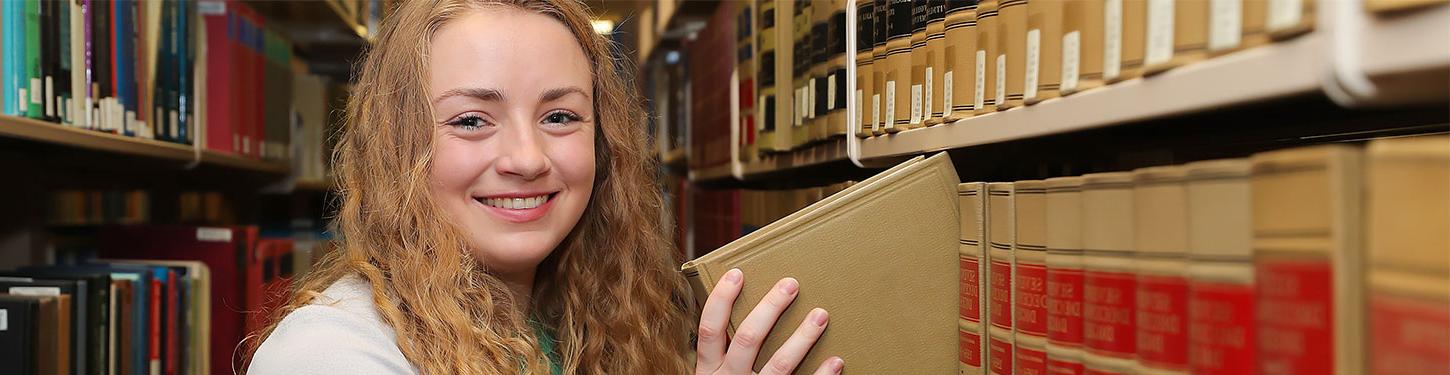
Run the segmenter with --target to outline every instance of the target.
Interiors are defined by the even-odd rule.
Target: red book
[[[250,32],[247,36],[249,80],[248,85],[249,101],[248,114],[251,143],[247,153],[254,157],[261,157],[262,143],[265,138],[263,121],[265,112],[264,103],[261,96],[264,92],[262,83],[266,78],[264,72],[266,62],[263,47],[263,20],[251,7],[244,7],[243,9],[250,23]]]
[[[232,50],[232,35],[235,31],[233,16],[229,8],[232,4],[224,1],[203,1],[198,3],[197,8],[206,29],[206,59],[205,96],[205,145],[208,150],[226,153],[233,153],[234,112],[232,102],[237,93],[232,86],[235,79]]]
[[[1186,191],[1184,184],[1185,166],[1160,166],[1134,170],[1134,249],[1138,256],[1134,264],[1137,278],[1136,317],[1137,359],[1143,372],[1182,373],[1189,371],[1188,336],[1189,277],[1188,272],[1188,213]]]
[[[1013,268],[1015,261],[1012,248],[1015,242],[1014,197],[1014,183],[989,183],[987,205],[988,258],[989,262],[988,314],[989,328],[988,372],[992,374],[1014,374],[1014,364],[1013,287]]]
[[[1014,226],[1016,231],[1013,253],[1014,261],[1013,302],[1015,333],[1015,370],[1021,374],[1047,374],[1048,359],[1047,352],[1047,293],[1046,184],[1039,180],[1015,182]]]
[[[1083,304],[1084,367],[1087,374],[1136,374],[1136,352],[1135,321],[1137,281],[1133,270],[1133,207],[1132,174],[1124,172],[1084,174],[1082,188],[1083,258],[1084,281]]]
[[[1046,216],[1045,223],[1047,278],[1048,356],[1047,373],[1066,375],[1082,374],[1085,370],[1082,363],[1082,350],[1083,342],[1082,319],[1084,278],[1082,266],[1082,230],[1081,177],[1060,177],[1046,180]]]
[[[152,278],[151,281],[148,312],[149,316],[148,352],[148,368],[151,373],[159,373],[161,368],[161,343],[162,333],[161,326],[162,312],[163,284],[159,278]]]
[[[1189,312],[1189,360],[1192,373],[1209,375],[1254,373],[1257,369],[1257,351],[1255,290],[1252,239],[1252,212],[1249,176],[1250,168],[1247,158],[1196,162],[1187,165],[1186,188],[1188,198],[1189,226]]]
[[[163,359],[165,367],[163,373],[170,375],[176,374],[179,360],[178,348],[177,344],[180,338],[179,331],[179,320],[178,311],[181,306],[178,291],[177,273],[173,270],[168,268],[167,273],[167,281],[165,297],[166,332],[164,354]]]
[[[255,332],[271,322],[272,314],[279,308],[286,303],[290,292],[292,272],[291,267],[291,256],[294,246],[293,240],[286,238],[262,238],[257,241],[257,253],[262,259],[262,294],[256,305],[247,309],[254,312],[248,318],[248,332]]]

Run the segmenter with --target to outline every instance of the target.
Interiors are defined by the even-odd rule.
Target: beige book
[[[1032,104],[1059,96],[1062,68],[1062,39],[1058,36],[1062,34],[1065,0],[1037,0],[1028,2],[1028,29],[1026,37],[1026,50],[1024,92],[1024,103]]]
[[[806,74],[808,95],[807,122],[808,132],[807,143],[815,142],[824,139],[828,133],[829,114],[828,107],[830,103],[827,91],[829,84],[827,80],[829,72],[825,61],[834,55],[834,51],[829,50],[831,31],[830,19],[835,10],[836,0],[811,0],[809,19],[810,24],[803,37],[804,51],[810,58]]]
[[[1368,195],[1369,224],[1368,241],[1368,372],[1378,374],[1429,374],[1450,372],[1450,349],[1445,345],[1450,336],[1450,230],[1450,156],[1450,135],[1372,141],[1368,147],[1366,188]]]
[[[892,120],[894,109],[886,106],[889,98],[894,98],[894,85],[888,90],[887,81],[888,73],[894,69],[887,59],[887,43],[890,35],[889,28],[892,22],[889,10],[894,0],[876,0],[873,6],[874,20],[872,55],[872,79],[875,92],[872,97],[869,105],[873,107],[872,128],[872,136],[886,134],[885,130]]]
[[[790,86],[790,56],[777,48],[782,45],[781,25],[790,19],[779,6],[783,2],[779,0],[762,0],[759,4],[759,25],[756,32],[760,57],[760,76],[758,80],[758,102],[761,107],[758,111],[757,140],[761,153],[775,153],[788,150],[788,137],[792,114],[791,97],[780,89]]]
[[[1257,372],[1257,338],[1255,334],[1255,293],[1252,240],[1251,202],[1248,159],[1229,159],[1187,163],[1185,187],[1187,193],[1190,294],[1189,301],[1189,359],[1191,371],[1195,373],[1240,374]]]
[[[735,304],[730,319],[731,332],[781,277],[794,277],[801,283],[795,302],[784,311],[762,345],[760,353],[774,353],[813,308],[823,308],[831,314],[831,323],[801,363],[817,364],[832,356],[841,356],[854,372],[942,374],[958,371],[958,300],[959,218],[957,196],[958,178],[948,155],[942,152],[929,158],[916,157],[779,220],[682,266],[699,304],[727,270],[738,268],[744,272],[744,287]],[[885,222],[914,223],[869,236],[841,235]],[[759,370],[771,356],[760,355],[754,367]],[[813,365],[802,366],[802,374],[813,370]]]
[[[871,98],[875,95],[872,50],[874,42],[875,16],[875,0],[861,0],[857,2],[856,25],[856,36],[854,50],[855,56],[857,88],[849,104],[856,108],[855,114],[858,125],[857,138],[867,138],[872,136],[873,115],[876,115],[876,106],[872,105]]]
[[[1269,33],[1266,25],[1269,0],[1242,0],[1240,4],[1242,19],[1242,39],[1240,48],[1244,48],[1262,45],[1266,44],[1270,42]]]
[[[793,96],[793,121],[791,125],[790,147],[792,150],[804,147],[812,140],[811,124],[814,117],[814,105],[812,101],[815,93],[812,88],[810,71],[812,54],[811,43],[812,12],[815,4],[810,1],[796,1],[781,4],[780,8],[791,7],[792,21],[789,28],[793,48],[789,51],[792,56],[791,75],[794,89]]]
[[[1133,267],[1134,219],[1132,174],[1128,172],[1112,172],[1083,175],[1082,196],[1084,295],[1083,331],[1085,348],[1083,363],[1087,371],[1111,374],[1129,374],[1136,369],[1135,311],[1136,303],[1136,280]]]
[[[1027,180],[1014,182],[1014,215],[1015,241],[1012,250],[1015,262],[1013,267],[1014,321],[1014,339],[1015,343],[1014,366],[1016,373],[1027,374],[1047,374],[1047,297],[1046,194],[1046,182],[1039,180]]]
[[[1060,94],[1067,95],[1099,87],[1103,85],[1103,17],[1097,16],[1103,14],[1105,0],[1075,0],[1064,3],[1064,15],[1062,41],[1062,80]]]
[[[1188,369],[1188,260],[1188,220],[1186,192],[1184,185],[1185,169],[1181,166],[1160,166],[1134,170],[1133,206],[1134,210],[1134,240],[1137,299],[1135,315],[1136,332],[1137,374],[1186,374]]]
[[[1208,41],[1210,29],[1209,22],[1211,0],[1148,0],[1146,49],[1144,58],[1145,74],[1155,74],[1202,59],[1207,56]]]
[[[910,50],[911,77],[910,82],[910,110],[907,128],[915,128],[925,126],[930,113],[927,102],[926,70],[930,65],[930,53],[927,47],[927,31],[928,17],[927,12],[930,7],[930,1],[913,1],[911,7],[912,15],[911,19]]]
[[[1023,105],[1026,59],[1026,48],[1028,0],[1003,0],[999,3],[998,14],[998,32],[997,37],[998,51],[994,61],[996,65],[995,102],[999,111]]]
[[[950,123],[971,116],[974,111],[975,83],[973,77],[975,73],[975,56],[977,37],[976,11],[977,1],[948,1],[948,11],[945,22],[946,43],[945,47],[946,67],[943,75],[944,95],[943,121]]]
[[[739,161],[748,162],[755,159],[758,152],[757,143],[752,141],[751,136],[742,132],[757,129],[759,123],[755,114],[760,102],[755,99],[754,95],[758,90],[756,86],[759,74],[756,46],[754,42],[756,27],[755,13],[756,4],[755,0],[742,0],[737,3],[739,8],[736,20],[739,26],[749,25],[750,29],[736,30],[737,62],[736,68],[738,76],[739,110],[739,123],[733,125],[742,131],[738,139],[738,146],[740,151],[737,156]]]
[[[925,93],[923,102],[926,106],[923,111],[924,123],[929,126],[943,123],[944,110],[945,106],[944,99],[943,75],[946,68],[945,50],[946,46],[945,23],[946,2],[942,0],[928,2],[927,15],[926,44],[927,58],[924,87]]]
[[[977,9],[977,50],[974,61],[976,65],[974,115],[980,115],[995,112],[997,108],[996,103],[996,84],[997,70],[996,57],[1000,52],[998,34],[999,30],[998,21],[999,9],[997,0],[986,0],[979,2]]]
[[[1363,257],[1362,165],[1360,149],[1343,145],[1327,145],[1261,153],[1252,156],[1252,195],[1258,319],[1259,373],[1359,374],[1363,372],[1364,354],[1362,345],[1364,308],[1362,271]]]
[[[982,312],[986,310],[985,290],[982,282],[987,266],[983,261],[986,253],[985,234],[985,224],[987,187],[984,182],[958,184],[958,198],[960,217],[960,247],[959,272],[960,278],[959,289],[960,293],[959,310],[959,362],[961,374],[983,374],[985,355],[988,351]]]
[[[1104,0],[1104,78],[1110,84],[1142,76],[1143,61],[1146,42],[1147,0]]]
[[[1045,222],[1048,310],[1047,374],[1083,374],[1082,353],[1083,339],[1082,322],[1084,279],[1082,264],[1082,177],[1059,177],[1046,180],[1045,210],[1046,214]]]
[[[1014,341],[1013,322],[1013,269],[1014,261],[1012,247],[1015,241],[1014,198],[1014,185],[1010,183],[988,183],[987,221],[988,267],[987,309],[989,341],[988,346],[988,374],[1013,374]]]
[[[846,13],[846,0],[830,0],[831,10],[828,23],[830,37],[825,44],[827,48],[825,69],[823,73],[826,87],[820,90],[826,94],[824,100],[826,113],[825,128],[825,137],[840,137],[848,134],[847,121],[850,96],[847,91],[847,53],[855,53],[848,49]]]
[[[884,132],[895,133],[906,129],[911,119],[912,55],[912,2],[908,0],[887,0],[889,3],[886,11],[888,20],[885,53],[887,69],[885,73],[885,95],[883,99],[884,111],[888,116],[884,117]]]
[[[1266,0],[1267,8],[1265,12],[1265,29],[1272,39],[1281,40],[1294,37],[1308,32],[1313,29],[1315,14],[1315,1],[1309,0]]]

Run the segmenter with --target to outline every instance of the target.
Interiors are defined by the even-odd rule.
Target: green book
[[[43,93],[40,60],[40,0],[25,0],[24,8],[25,48],[24,62],[25,66],[25,72],[24,77],[29,83],[22,92],[22,97],[28,97],[26,116],[33,118],[44,118]]]

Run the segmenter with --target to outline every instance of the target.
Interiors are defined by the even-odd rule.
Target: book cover
[[[17,16],[14,9],[20,3],[12,1],[0,3],[0,114],[15,116],[21,114],[18,95],[17,74],[15,65],[20,61],[16,48],[15,40],[18,33],[14,32]]]
[[[1082,196],[1081,190],[1083,179],[1075,176],[1045,179],[1045,232],[1047,252],[1046,260],[1047,270],[1047,374],[1083,374],[1083,302],[1084,276],[1082,262],[1083,245],[1082,240],[1083,221]]]
[[[777,0],[763,0],[759,2],[758,12],[759,28],[757,32],[757,47],[759,52],[758,101],[760,107],[757,112],[758,124],[756,138],[760,154],[778,152],[783,150],[778,139],[777,124],[784,123],[782,119],[789,119],[788,115],[778,110],[781,106],[778,89],[777,77],[781,76],[781,67],[777,57],[777,47],[780,43],[776,25],[780,22],[781,17],[777,11]]]
[[[1360,340],[1364,337],[1363,258],[1362,157],[1359,149],[1345,145],[1326,145],[1253,154],[1251,178],[1257,299],[1256,303],[1259,344],[1259,371],[1265,373],[1359,373],[1363,371],[1364,353]]]
[[[886,43],[884,49],[885,68],[884,75],[883,115],[884,132],[893,133],[906,129],[910,121],[912,61],[911,57],[912,39],[912,2],[908,0],[887,0],[886,15]]]
[[[1027,33],[1025,37],[1026,51],[1024,74],[1025,78],[1023,86],[1025,104],[1032,104],[1059,96],[1062,70],[1062,34],[1064,19],[1064,8],[1067,1],[1059,0],[1035,0],[1027,4],[1028,20]]]
[[[790,80],[793,91],[791,103],[792,115],[788,144],[790,149],[798,149],[810,141],[810,120],[814,112],[810,100],[814,93],[810,88],[809,69],[812,57],[811,42],[811,11],[814,3],[806,1],[792,1],[781,5],[789,4],[791,18],[789,24],[783,24],[782,34],[790,35],[792,49],[787,52],[792,57],[789,61],[791,69]]]
[[[828,27],[830,33],[826,45],[825,69],[822,73],[825,78],[825,86],[823,100],[826,104],[826,137],[841,137],[849,134],[847,127],[847,118],[849,114],[849,98],[847,79],[847,53],[852,53],[848,48],[847,33],[847,0],[835,0],[831,3],[833,11],[830,15]]]
[[[958,236],[957,177],[948,155],[941,153],[929,158],[914,158],[781,219],[704,256],[684,264],[681,268],[691,283],[698,303],[702,303],[722,273],[734,268],[742,269],[746,282],[733,310],[730,327],[735,328],[777,279],[789,276],[800,280],[801,289],[793,304],[783,312],[779,320],[785,328],[802,320],[812,307],[829,310],[833,321],[803,360],[806,364],[819,363],[830,356],[840,356],[858,373],[951,373],[958,370]],[[905,225],[871,236],[841,235],[884,222],[932,223],[924,225]],[[774,353],[793,329],[773,329],[760,348],[762,353]],[[754,367],[759,369],[769,356],[759,356]]]
[[[1136,282],[1133,265],[1134,219],[1132,174],[1128,172],[1090,173],[1083,176],[1082,191],[1083,254],[1082,261],[1084,273],[1083,316],[1084,349],[1083,362],[1086,373],[1127,374],[1135,370],[1136,341],[1135,336]]]
[[[42,69],[43,62],[41,41],[42,31],[41,0],[23,0],[24,29],[20,35],[23,39],[24,51],[22,58],[24,66],[24,78],[28,84],[20,93],[22,97],[28,98],[25,108],[25,116],[36,119],[45,119],[44,102],[43,74]]]
[[[40,300],[44,297],[7,294],[0,293],[0,314],[6,329],[0,331],[0,363],[5,363],[7,367],[18,373],[26,374],[35,373],[37,365],[36,361],[39,307]]]
[[[946,35],[946,42],[944,47],[945,67],[942,77],[943,85],[943,121],[949,123],[971,116],[975,109],[975,83],[973,79],[975,72],[975,55],[977,39],[977,10],[978,2],[974,0],[948,0],[944,31]]]
[[[1014,226],[1016,231],[1013,252],[1015,263],[1013,267],[1013,298],[1015,354],[1014,361],[1018,373],[1047,374],[1047,332],[1048,328],[1047,293],[1046,183],[1040,179],[1014,182]]]
[[[1023,105],[1025,78],[1028,12],[1028,0],[1000,0],[997,21],[999,31],[997,35],[998,51],[991,63],[997,64],[996,74],[994,83],[998,90],[994,93],[999,111]]]
[[[1062,57],[1062,80],[1060,94],[1067,95],[1099,87],[1103,84],[1104,40],[1104,26],[1103,17],[1099,17],[1104,11],[1105,0],[1066,1],[1063,12]]]
[[[76,333],[72,341],[73,354],[71,367],[79,373],[101,373],[105,358],[101,351],[93,348],[105,342],[107,304],[101,304],[99,297],[105,295],[92,288],[92,282],[99,282],[100,277],[78,276],[67,273],[55,273],[28,269],[0,274],[0,293],[17,293],[26,288],[42,288],[55,289],[56,293],[72,295],[71,325]]]
[[[1147,45],[1145,52],[1145,74],[1155,74],[1205,58],[1209,44],[1211,1],[1205,0],[1182,1],[1162,0],[1148,0]],[[1224,27],[1224,34],[1237,34]]]
[[[1104,0],[1104,13],[1103,75],[1107,83],[1115,83],[1142,76],[1146,42],[1147,0]]]
[[[1372,141],[1368,147],[1366,187],[1369,224],[1367,256],[1368,262],[1367,352],[1368,372],[1378,374],[1425,374],[1450,372],[1450,352],[1444,344],[1450,335],[1450,262],[1446,252],[1450,245],[1450,175],[1450,136],[1429,136]]]
[[[1245,159],[1225,159],[1190,163],[1185,166],[1189,222],[1189,268],[1190,284],[1189,363],[1193,373],[1231,374],[1256,372],[1257,350],[1255,295],[1253,264],[1251,198],[1249,180],[1249,161]]]
[[[894,91],[887,92],[887,74],[894,69],[887,61],[887,49],[890,26],[893,22],[889,12],[892,0],[876,0],[873,5],[873,24],[871,52],[872,56],[872,85],[875,92],[870,99],[870,105],[873,109],[871,134],[875,136],[885,134],[887,125],[891,120],[892,113],[887,112],[886,101],[889,95],[894,95]]]
[[[1185,168],[1176,165],[1144,168],[1133,170],[1134,248],[1136,257],[1133,261],[1137,279],[1136,308],[1135,313],[1138,372],[1154,374],[1185,374],[1189,368],[1188,357],[1188,301],[1189,287],[1187,254],[1188,250],[1188,210],[1184,184]]]
[[[962,374],[983,374],[987,341],[983,340],[986,333],[981,313],[986,310],[985,292],[982,282],[982,276],[986,275],[986,264],[983,260],[986,254],[985,238],[986,222],[986,197],[987,188],[984,182],[958,184],[958,199],[960,216],[959,275],[959,352],[960,370]]]
[[[945,32],[946,0],[934,0],[928,2],[927,9],[926,47],[927,59],[924,74],[925,79],[923,83],[923,102],[925,106],[923,110],[924,123],[930,126],[944,123],[945,105],[945,97],[943,75],[946,70],[946,36]]]
[[[873,96],[877,95],[877,91],[874,85],[874,69],[872,54],[875,32],[875,0],[861,0],[856,2],[858,7],[856,12],[855,53],[856,75],[857,79],[856,90],[853,95],[851,104],[856,108],[855,115],[858,123],[857,138],[867,138],[872,136],[873,116],[877,116],[876,106],[871,104]]]
[[[233,65],[236,60],[233,56],[235,35],[235,15],[227,11],[229,3],[221,1],[201,1],[196,5],[205,33],[205,39],[198,42],[205,44],[206,71],[218,73],[205,78],[205,99],[201,104],[205,109],[205,140],[198,139],[205,144],[207,150],[231,154],[239,152],[234,146],[234,136],[239,126],[234,124],[237,120],[233,107],[236,95],[233,86],[236,75]]]
[[[987,308],[989,341],[988,360],[988,374],[1014,374],[1014,312],[1015,296],[1013,292],[1015,259],[1013,250],[1016,232],[1015,226],[1014,185],[1010,183],[988,183],[987,218],[988,268]]]
[[[807,142],[814,142],[825,138],[827,131],[829,100],[829,85],[826,79],[826,61],[831,53],[829,47],[831,36],[830,20],[835,0],[815,1],[808,9],[808,28],[804,30],[803,47],[807,50],[803,53],[809,57],[804,63],[807,97]]]
[[[980,115],[996,111],[997,57],[1000,53],[999,46],[999,25],[999,0],[988,0],[979,2],[977,9],[977,35],[976,52],[973,61],[975,63],[974,100],[975,115]]]
[[[929,64],[929,53],[926,40],[927,32],[929,1],[913,1],[911,7],[911,30],[909,42],[910,46],[910,81],[909,120],[906,128],[914,128],[924,126],[930,111],[926,100],[925,71]]]

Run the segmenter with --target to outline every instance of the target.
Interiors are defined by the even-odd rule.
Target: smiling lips
[[[479,203],[489,211],[507,221],[518,223],[523,223],[536,220],[545,215],[551,206],[557,193],[534,194],[528,193],[524,195],[511,194],[488,197],[474,197],[475,201]]]

